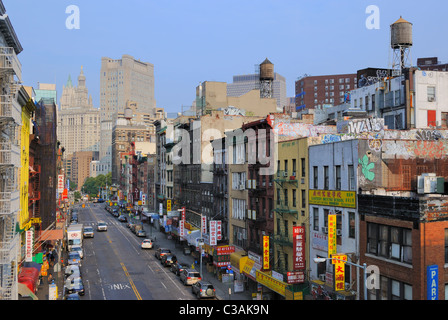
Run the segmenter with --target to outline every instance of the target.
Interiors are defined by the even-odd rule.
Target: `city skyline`
[[[100,106],[100,70],[102,56],[118,59],[125,53],[154,65],[156,107],[163,107],[168,112],[180,112],[183,106],[190,106],[195,98],[195,87],[201,81],[223,81],[231,84],[233,75],[254,73],[254,64],[260,64],[266,57],[274,63],[275,71],[283,75],[286,79],[288,97],[294,96],[294,83],[297,78],[305,74],[315,75],[349,73],[368,67],[388,67],[392,60],[389,42],[389,26],[401,16],[413,24],[414,45],[412,49],[412,61],[415,66],[418,57],[437,57],[443,61],[448,60],[444,54],[447,48],[443,41],[437,41],[444,10],[448,5],[432,0],[422,7],[415,1],[376,1],[372,3],[365,1],[326,1],[321,6],[293,1],[258,1],[255,7],[253,3],[231,1],[224,4],[213,1],[196,1],[192,3],[172,0],[169,4],[146,1],[131,1],[129,6],[113,3],[78,1],[74,3],[59,0],[57,4],[46,1],[37,3],[31,0],[13,1],[4,0],[8,15],[24,49],[20,56],[24,73],[23,84],[37,86],[38,82],[56,84],[59,98],[69,75],[75,76],[83,64],[95,108]],[[79,10],[79,29],[68,29],[65,22],[71,15],[65,12],[70,5],[75,5]],[[366,9],[373,4],[379,9],[379,29],[370,29],[365,25],[372,15]]]

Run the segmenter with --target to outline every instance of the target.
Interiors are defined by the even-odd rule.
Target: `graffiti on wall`
[[[443,159],[448,157],[448,141],[444,140],[438,140],[432,141],[424,140],[416,140],[412,141],[406,140],[384,140],[382,146],[382,159],[413,159],[417,158],[426,159]]]
[[[372,171],[375,167],[375,163],[374,162],[370,162],[369,157],[366,155],[364,155],[362,159],[358,159],[358,161],[361,166],[361,170],[363,175],[367,180],[372,181],[373,181],[375,177],[375,173]]]

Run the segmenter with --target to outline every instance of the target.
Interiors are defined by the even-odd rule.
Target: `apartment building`
[[[358,82],[357,75],[355,72],[350,74],[337,74],[333,75],[311,76],[306,75],[296,81],[295,83],[296,111],[300,111],[308,109],[314,109],[320,106],[327,105],[338,105],[344,103],[345,99],[345,94],[350,91],[357,88]]]

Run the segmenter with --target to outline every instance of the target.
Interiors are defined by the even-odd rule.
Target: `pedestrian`
[[[52,272],[51,274],[50,272],[47,279],[49,284],[50,283],[54,280],[53,279]]]

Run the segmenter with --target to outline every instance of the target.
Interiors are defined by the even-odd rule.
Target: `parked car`
[[[107,231],[107,224],[103,221],[99,221],[97,225],[97,231]]]
[[[184,269],[180,274],[180,279],[183,283],[185,285],[192,285],[197,282],[201,280],[201,276],[200,276],[199,272],[193,269]]]
[[[119,217],[120,214],[119,213],[118,208],[116,208],[114,207],[111,212],[114,217]]]
[[[200,280],[192,285],[192,293],[196,295],[198,299],[205,298],[216,298],[215,289],[213,286],[210,282]]]
[[[70,293],[72,294],[68,294],[64,295],[64,300],[80,300],[79,295],[78,293]]]
[[[69,265],[65,268],[64,273],[65,278],[66,278],[72,275],[79,277],[81,277],[81,271],[79,267],[79,265],[75,264],[71,265]]]
[[[174,254],[165,254],[167,255],[163,255],[160,260],[163,266],[166,267],[170,266],[178,260]]]
[[[166,248],[158,248],[155,253],[155,257],[160,260],[162,256],[167,254],[171,254],[171,250]]]
[[[83,259],[83,250],[81,246],[78,245],[74,245],[72,246],[70,251],[75,251],[79,253],[81,259]]]
[[[127,222],[127,217],[124,215],[120,215],[118,218],[119,221],[123,222]]]
[[[140,231],[139,229],[136,233],[137,236],[142,237],[146,237],[146,233],[142,228]]]
[[[94,236],[94,232],[92,227],[89,226],[85,226],[83,230],[83,234],[84,238],[89,238],[87,237],[93,238]]]
[[[129,221],[126,226],[131,229],[132,226],[135,226],[135,223],[134,223],[130,221]]]
[[[145,239],[142,241],[141,248],[144,249],[152,249],[153,247],[153,243],[151,239]]]
[[[70,277],[66,279],[64,287],[65,287],[65,294],[77,293],[80,295],[84,295],[85,292],[83,284],[82,279],[81,277]]]
[[[181,272],[185,269],[187,269],[191,266],[189,264],[183,263],[176,261],[175,263],[171,264],[171,266],[170,268],[172,272],[178,276],[179,276]]]
[[[73,265],[75,264],[80,265],[81,263],[81,259],[79,253],[76,251],[72,251],[68,253],[68,263],[69,265]]]

